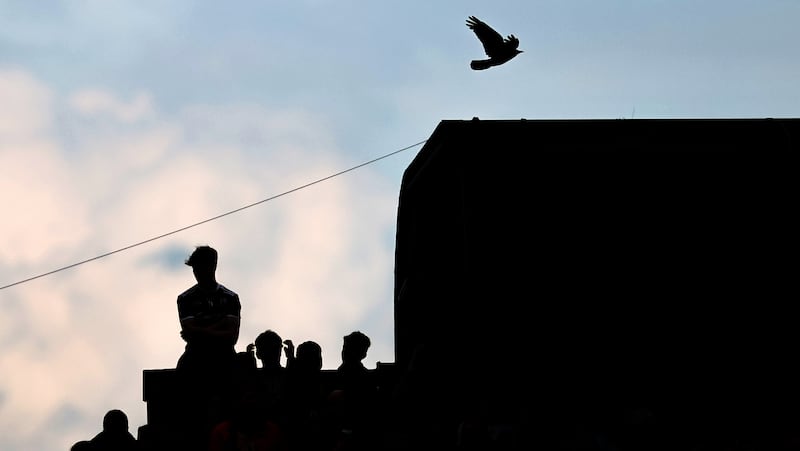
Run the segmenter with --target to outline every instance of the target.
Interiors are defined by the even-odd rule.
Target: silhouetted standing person
[[[99,451],[133,451],[139,449],[138,443],[136,439],[129,431],[128,417],[124,412],[118,409],[111,409],[105,415],[103,421],[103,430],[90,440],[92,450]]]
[[[254,359],[261,361],[261,368],[257,369],[258,382],[263,400],[268,406],[276,421],[282,423],[284,392],[287,376],[287,368],[282,366],[280,361],[282,353],[286,353],[287,362],[294,358],[294,346],[291,340],[283,340],[279,334],[273,330],[269,329],[258,335],[253,344],[248,345],[247,349],[250,353],[254,353]]]
[[[237,366],[237,354],[234,348],[239,336],[241,306],[238,294],[219,283],[216,278],[218,252],[210,246],[198,246],[184,263],[192,268],[197,283],[177,297],[177,306],[181,329],[181,336],[186,343],[184,352],[177,363],[176,371],[183,397],[184,416],[180,419],[185,427],[184,433],[192,435],[191,439],[206,440],[206,431],[225,416],[231,390],[234,370]],[[197,445],[206,448],[203,441]]]
[[[331,398],[331,402],[335,403],[338,421],[338,435],[341,446],[354,450],[363,450],[374,449],[378,446],[377,439],[376,421],[380,414],[377,410],[377,386],[370,371],[364,366],[363,361],[371,344],[370,338],[361,331],[355,331],[343,337],[343,344],[341,352],[342,363],[337,369],[335,386]]]
[[[238,294],[217,282],[216,275],[218,252],[209,246],[198,246],[184,263],[192,268],[197,283],[177,297],[178,312],[181,326],[181,336],[186,343],[184,352],[177,364],[177,371],[191,371],[200,376],[210,373],[216,373],[223,368],[229,370],[232,366],[236,352],[234,347],[238,339],[239,334],[241,306]]]
[[[325,396],[322,383],[322,350],[319,344],[313,341],[306,341],[297,346],[297,356],[287,365],[287,378],[285,387],[286,431],[291,449],[306,451],[330,448],[331,433],[328,429],[325,407]]]
[[[367,355],[368,350],[371,345],[371,339],[361,331],[355,331],[343,337],[343,343],[341,353],[342,363],[337,369],[337,377],[341,384],[340,388],[365,389],[371,390],[371,376],[368,369],[363,365],[363,360]]]

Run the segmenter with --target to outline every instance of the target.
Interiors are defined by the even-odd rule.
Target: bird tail
[[[470,67],[474,70],[482,70],[487,69],[492,66],[491,61],[487,59],[488,60],[472,60],[470,63]]]

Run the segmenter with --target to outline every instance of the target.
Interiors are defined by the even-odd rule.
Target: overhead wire
[[[25,283],[63,271],[125,251],[184,231],[216,220],[242,211],[309,187],[363,167],[425,143],[426,139],[357,165],[302,185],[272,196],[206,219],[148,239],[90,258],[12,283],[0,287],[1,290]]]

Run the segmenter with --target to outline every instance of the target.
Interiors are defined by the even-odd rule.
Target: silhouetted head
[[[371,345],[371,341],[367,335],[359,331],[355,331],[343,337],[342,358],[342,362],[350,362],[361,361],[366,357],[368,349]]]
[[[243,375],[248,375],[255,372],[257,368],[255,360],[252,355],[248,352],[237,352],[234,357],[234,369],[236,373]]]
[[[128,432],[129,428],[127,415],[122,411],[118,409],[111,409],[105,415],[103,421],[103,430],[113,434],[123,434]]]
[[[254,343],[256,347],[256,357],[264,363],[279,364],[283,346],[283,340],[274,330],[267,330],[259,334]]]
[[[218,255],[217,251],[209,246],[206,245],[202,246],[197,246],[191,255],[186,259],[185,264],[193,268],[193,272],[198,283],[216,283],[215,272],[217,267]]]
[[[302,369],[308,371],[318,371],[322,369],[322,351],[320,345],[313,341],[306,341],[297,346],[296,352],[296,359],[295,363]]]

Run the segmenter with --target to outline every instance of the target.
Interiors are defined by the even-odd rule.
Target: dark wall
[[[788,158],[797,151],[800,121],[760,119],[708,120],[442,121],[404,175],[398,213],[395,316],[398,368],[407,366],[416,347],[423,345],[433,357],[428,361],[434,372],[453,382],[448,387],[457,411],[465,393],[477,393],[489,404],[532,398],[584,402],[589,397],[617,403],[666,402],[680,396],[729,399],[732,389],[740,401],[775,391],[794,394],[790,359],[796,335],[787,290],[791,203]],[[769,384],[760,376],[765,370],[771,375]]]

